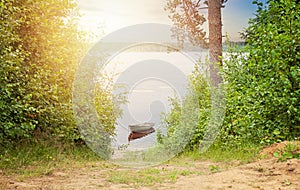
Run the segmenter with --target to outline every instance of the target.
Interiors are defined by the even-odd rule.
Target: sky
[[[144,23],[159,23],[172,25],[171,21],[168,17],[168,13],[164,9],[167,0],[77,0],[82,17],[80,20],[80,27],[85,30],[93,32],[97,34],[107,34],[127,26]],[[243,29],[247,27],[248,19],[254,16],[256,6],[252,4],[252,0],[228,0],[225,6],[222,10],[223,34],[228,34],[230,40],[237,41],[241,40],[239,33],[243,31]],[[203,9],[203,13],[207,12]]]

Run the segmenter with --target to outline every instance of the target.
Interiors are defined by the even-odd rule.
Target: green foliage
[[[206,152],[202,153],[199,153],[194,156],[198,158],[205,160],[216,161],[216,162],[223,161],[229,162],[231,161],[238,160],[245,163],[248,163],[253,161],[256,160],[257,156],[258,155],[260,151],[260,147],[256,145],[252,145],[248,143],[241,144],[238,146],[232,147],[234,146],[220,146],[220,144],[216,143],[209,147],[209,148]]]
[[[114,84],[113,78],[113,74],[110,75],[103,73],[96,85],[95,92],[95,107],[98,115],[99,121],[103,128],[107,133],[111,135],[115,135],[115,127],[117,120],[122,114],[123,113],[121,109],[120,110],[120,105],[125,103],[126,101],[127,103],[126,96],[126,92],[117,94],[113,94],[114,89],[117,88],[121,88],[121,86],[118,86]]]
[[[74,74],[81,57],[85,53],[84,34],[79,31],[76,26],[77,13],[76,8],[74,3],[68,0],[54,0],[44,1],[40,0],[32,1],[21,0],[17,1],[11,0],[0,0],[0,36],[1,40],[0,51],[0,142],[22,138],[35,137],[39,138],[43,137],[70,140],[79,138],[72,114],[71,99],[72,95],[71,91]]]
[[[288,143],[287,146],[282,149],[278,151],[274,152],[273,156],[277,158],[279,162],[280,161],[285,161],[289,159],[294,159],[292,158],[300,159],[300,147],[299,143],[297,144],[298,143],[292,144],[294,143]]]
[[[76,144],[72,145],[68,144],[62,145],[58,145],[51,142],[39,141],[34,141],[36,142],[24,140],[19,142],[14,142],[10,144],[5,147],[0,147],[0,167],[5,175],[12,173],[18,173],[26,176],[41,175],[45,175],[51,173],[56,167],[61,169],[67,166],[69,167],[73,167],[80,162],[85,163],[83,162],[99,161],[99,157],[91,150],[87,146],[83,144]]]
[[[210,100],[211,99],[210,94],[211,93],[209,84],[207,80],[205,79],[204,74],[200,65],[196,64],[193,72],[190,78],[190,84],[191,94],[187,95],[182,103],[176,98],[170,99],[171,109],[169,113],[166,113],[164,119],[166,124],[167,132],[167,137],[162,137],[158,132],[158,140],[163,144],[171,139],[174,139],[170,141],[172,148],[177,143],[183,142],[183,145],[178,147],[183,148],[186,144],[188,149],[193,149],[198,148],[200,143],[202,140],[205,133],[206,127],[208,124],[209,120],[211,103]],[[190,120],[192,121],[196,121],[196,123],[192,123],[189,125],[197,125],[191,127],[188,129],[182,128],[187,125]],[[189,142],[185,144],[185,140],[188,140]],[[182,134],[178,135],[177,133]]]
[[[249,141],[257,143],[271,143],[286,140],[291,140],[299,138],[300,134],[300,33],[299,29],[300,25],[300,5],[296,1],[289,0],[285,1],[270,1],[265,9],[261,3],[255,2],[258,6],[256,17],[250,21],[245,34],[247,45],[243,50],[228,53],[228,59],[224,61],[223,76],[228,85],[227,96],[227,110],[224,128],[222,132],[222,141],[228,142],[233,141]]]
[[[150,168],[139,170],[111,170],[107,173],[109,182],[120,184],[129,184],[135,188],[145,187],[152,186],[158,183],[158,184],[166,182],[174,182],[181,176],[188,176],[193,174],[197,174],[199,172],[195,171],[186,169],[184,171],[183,169],[179,170],[175,167],[172,169],[165,168],[167,169]]]
[[[237,49],[238,48],[229,49],[223,61],[224,65],[221,72],[226,88],[226,108],[225,121],[222,129],[219,134],[218,143],[224,147],[234,147],[249,143],[250,144],[266,144],[288,140],[298,139],[300,135],[300,30],[300,5],[294,1],[290,0],[286,1],[269,1],[266,8],[262,3],[254,2],[258,7],[257,13],[255,18],[249,21],[249,26],[244,35],[246,39],[247,46]],[[204,131],[210,116],[210,92],[207,87],[206,82],[197,73],[193,73],[192,77],[191,84],[196,90],[194,93],[199,97],[199,122],[190,141],[189,147],[197,148],[203,137]],[[171,100],[172,109],[166,118],[168,134],[171,134],[178,129],[178,125],[181,120],[182,107],[186,106],[187,102],[182,105],[176,100]]]

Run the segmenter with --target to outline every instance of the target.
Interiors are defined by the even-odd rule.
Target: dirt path
[[[276,158],[272,157],[270,158],[262,159],[252,163],[241,165],[238,163],[217,163],[206,161],[196,161],[182,166],[169,164],[165,164],[155,167],[148,172],[156,172],[145,177],[143,173],[139,173],[139,170],[127,169],[115,167],[103,167],[103,162],[91,166],[87,166],[75,169],[61,170],[57,169],[50,174],[40,177],[20,179],[16,176],[2,176],[0,173],[0,189],[29,189],[58,190],[85,189],[83,190],[94,189],[115,190],[124,189],[128,190],[133,189],[150,190],[154,189],[163,190],[169,190],[173,189],[180,190],[228,190],[226,189],[241,190],[300,190],[300,159],[291,159],[284,162],[278,162]],[[145,180],[153,175],[162,176],[168,176],[167,180],[157,181],[150,183],[139,181],[139,176]],[[274,148],[273,146],[268,149],[264,150],[264,154],[271,154]],[[180,175],[175,175],[175,180],[169,180],[175,172]],[[136,179],[127,181],[121,178],[126,178],[130,179],[131,177]]]
[[[300,190],[300,160],[290,160],[287,162],[280,163],[273,159],[271,160],[264,160],[230,169],[226,171],[221,172],[207,175],[203,175],[187,178],[181,178],[173,185],[174,189],[197,189],[202,190],[211,189],[215,190],[216,189],[253,190],[261,189],[268,190]]]
[[[5,189],[87,189],[109,189],[113,190],[124,189],[177,189],[181,190],[196,189],[202,190],[213,189],[211,190],[220,189],[243,189],[252,190],[256,189],[273,190],[300,190],[300,160],[293,159],[285,162],[277,162],[277,160],[273,158],[274,159],[265,159],[256,162],[227,169],[223,171],[211,172],[211,165],[217,167],[216,163],[204,162],[195,163],[200,167],[201,166],[203,174],[184,176],[179,176],[175,183],[169,182],[158,183],[148,187],[139,186],[137,187],[133,184],[113,183],[106,179],[105,175],[110,169],[99,171],[99,168],[82,168],[79,170],[64,172],[59,170],[52,173],[51,175],[37,178],[33,178],[19,181],[9,178],[2,179],[2,183],[6,183]],[[158,168],[165,171],[167,169],[172,170],[172,166],[164,165]],[[117,169],[121,171],[123,169]]]

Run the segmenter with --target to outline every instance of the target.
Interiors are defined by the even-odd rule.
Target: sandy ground
[[[19,180],[11,176],[0,176],[0,189],[41,189],[50,190],[55,189],[59,190],[64,189],[103,189],[112,190],[127,189],[125,190],[134,189],[149,190],[156,189],[169,190],[167,189],[190,190],[223,190],[227,189],[240,190],[300,190],[300,159],[291,159],[284,162],[278,162],[276,158],[272,157],[265,158],[252,163],[242,165],[238,164],[233,164],[227,167],[225,165],[229,163],[215,163],[207,161],[203,162],[197,161],[193,164],[193,168],[185,168],[189,166],[185,166],[181,169],[188,170],[201,170],[201,174],[194,174],[186,176],[179,176],[175,182],[166,182],[154,184],[153,186],[147,187],[136,187],[131,184],[119,184],[113,183],[105,178],[105,173],[112,169],[101,169],[85,167],[69,171],[55,171],[48,176],[36,177],[23,180]],[[279,147],[283,145],[281,144],[264,149],[263,154],[270,155]],[[157,166],[158,169],[165,170],[170,170],[174,169],[174,166],[166,165]],[[213,172],[210,168],[212,165],[223,169]],[[116,170],[125,170],[120,168]]]

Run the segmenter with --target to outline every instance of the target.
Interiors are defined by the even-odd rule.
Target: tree
[[[216,86],[222,81],[220,76],[218,74],[218,69],[214,63],[218,63],[222,65],[221,57],[222,55],[222,28],[221,13],[221,9],[223,5],[227,0],[205,0],[202,5],[200,0],[195,1],[193,0],[169,0],[165,9],[170,11],[170,17],[174,23],[175,28],[173,30],[178,41],[182,43],[186,40],[188,36],[188,40],[195,45],[199,45],[204,47],[209,48],[209,58],[211,63],[210,68],[211,80],[214,86]],[[208,9],[209,36],[207,37],[206,33],[202,26],[206,21],[206,19],[204,15],[200,13],[200,9]],[[207,5],[207,7],[203,7],[203,5]]]
[[[222,64],[221,58],[222,54],[222,26],[221,11],[222,3],[224,3],[224,0],[208,0],[208,12],[209,32],[209,58],[211,63],[219,63],[221,66]],[[213,86],[217,86],[221,83],[222,79],[220,75],[218,73],[218,69],[216,64],[210,64],[210,71],[211,79]]]

